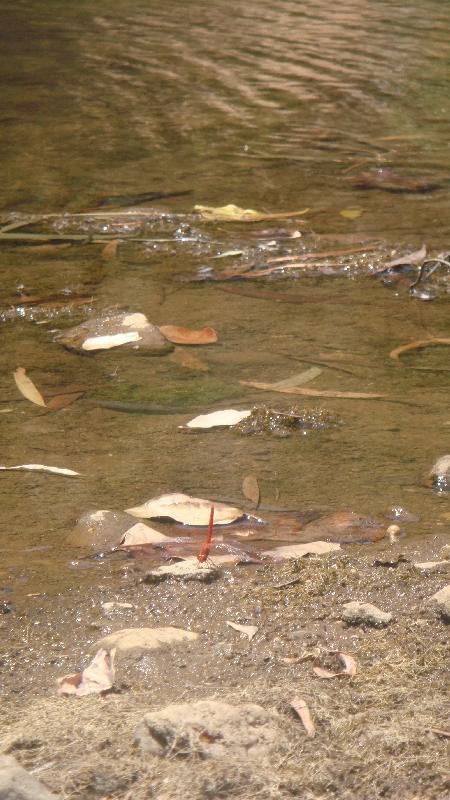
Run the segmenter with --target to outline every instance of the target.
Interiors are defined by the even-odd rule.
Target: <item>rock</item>
[[[353,543],[373,541],[377,541],[381,539],[385,536],[385,526],[379,521],[351,511],[340,511],[321,518],[306,525],[304,529],[304,533],[312,541],[319,539],[325,541],[330,541],[344,543]]]
[[[441,559],[450,560],[450,544],[445,544],[441,549],[440,554],[439,554]]]
[[[433,595],[430,600],[436,604],[439,612],[445,621],[450,622],[450,584],[447,585]]]
[[[118,546],[122,538],[126,531],[136,524],[136,520],[131,516],[125,513],[105,509],[87,513],[80,517],[68,538],[69,543],[76,546],[86,546],[91,547],[97,551],[108,550]]]
[[[386,627],[393,619],[393,614],[384,612],[375,606],[369,603],[362,603],[354,601],[345,604],[341,619],[349,625],[357,625],[361,624],[376,627]]]
[[[445,492],[450,491],[450,455],[444,455],[435,462],[430,472],[431,483],[434,489],[440,492]]]
[[[170,705],[160,711],[147,713],[135,731],[135,740],[142,751],[152,755],[167,756],[183,756],[192,755],[198,758],[220,758],[227,757],[231,759],[262,759],[274,753],[285,750],[287,743],[280,727],[280,717],[255,704],[232,705],[227,703],[209,699],[188,704],[178,704]]]
[[[109,650],[116,648],[119,653],[126,653],[136,650],[153,650],[168,644],[173,644],[185,642],[194,641],[198,638],[198,633],[173,627],[165,627],[161,628],[132,628],[122,629],[108,635],[94,644],[95,649],[103,648]]]
[[[49,790],[38,780],[21,767],[15,759],[11,756],[5,755],[0,755],[0,800],[58,800],[57,796]]]
[[[75,327],[64,331],[58,335],[58,341],[68,348],[77,352],[86,354],[106,349],[142,351],[147,354],[159,354],[170,351],[174,348],[160,332],[158,327],[150,323],[143,313],[113,312],[104,312],[100,317],[90,319]]]
[[[170,565],[163,565],[158,568],[147,573],[142,580],[145,583],[155,584],[171,578],[186,581],[195,581],[208,583],[219,577],[220,573],[216,567],[205,564],[201,564],[195,556]],[[236,559],[232,556],[232,562],[235,563]]]
[[[321,541],[316,541],[310,543],[281,546],[271,550],[263,551],[262,555],[275,560],[283,560],[299,558],[311,554],[320,555],[341,549],[340,544]]]
[[[450,572],[450,561],[446,560],[441,561],[419,562],[415,562],[414,565],[415,568],[422,571],[429,572],[445,573]]]

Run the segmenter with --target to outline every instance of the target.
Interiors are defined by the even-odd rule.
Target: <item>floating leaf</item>
[[[115,648],[120,652],[129,652],[136,649],[153,650],[168,644],[173,644],[188,641],[193,641],[198,638],[198,634],[194,632],[173,627],[164,627],[160,628],[132,628],[122,629],[104,637],[98,642],[96,646],[110,650]]]
[[[345,653],[337,651],[330,651],[329,655],[336,655],[343,666],[343,669],[339,671],[332,671],[323,667],[321,664],[320,659],[316,659],[313,669],[316,675],[321,678],[327,679],[345,676],[353,677],[357,671],[357,662],[353,657]]]
[[[127,548],[125,547],[150,543],[158,543],[170,541],[170,538],[156,530],[142,523],[136,523],[125,532],[120,542],[120,547]]]
[[[383,398],[386,396],[382,394],[355,392],[348,392],[329,390],[316,390],[300,387],[279,387],[279,384],[245,381],[240,380],[241,384],[268,391],[274,391],[282,393],[293,394],[315,397],[340,398],[353,399],[376,399]]]
[[[260,491],[258,482],[256,476],[250,474],[245,476],[242,483],[242,491],[245,497],[254,504],[255,508],[258,506],[260,498]]]
[[[205,221],[232,222],[254,222],[288,218],[305,215],[310,209],[304,209],[300,211],[284,212],[280,213],[268,214],[251,209],[243,209],[233,204],[229,204],[221,207],[211,207],[200,205],[194,206],[194,212],[198,213]]]
[[[125,510],[134,516],[144,518],[168,518],[189,525],[208,525],[212,500],[191,497],[180,493],[173,493],[159,496],[151,499],[141,505]],[[214,520],[215,524],[228,524],[244,516],[244,510],[221,503],[214,503],[215,513]]]
[[[439,345],[450,345],[450,338],[433,337],[423,340],[418,340],[411,343],[400,346],[392,350],[389,355],[393,359],[399,359],[400,356],[407,352],[428,347],[428,346]]]
[[[141,337],[138,331],[131,331],[126,333],[120,333],[107,336],[102,336],[90,337],[84,340],[82,344],[82,350],[91,351],[109,349],[133,342],[140,341]]]
[[[353,209],[347,208],[349,209],[344,209],[339,212],[340,216],[341,216],[346,219],[353,220],[354,220],[361,216],[363,212],[361,209]]]
[[[258,630],[258,626],[248,625],[243,625],[229,621],[226,621],[226,624],[233,629],[246,635],[251,642]]]
[[[315,736],[315,728],[308,706],[304,700],[299,697],[294,697],[290,702],[290,706],[295,712],[298,716],[302,723],[306,731],[308,736],[312,738]]]
[[[320,541],[316,541],[305,544],[297,544],[281,546],[271,550],[264,551],[261,555],[278,560],[296,559],[311,554],[320,555],[335,551],[340,550],[340,544],[331,542]]]
[[[80,697],[88,695],[101,693],[107,691],[113,686],[115,674],[114,662],[115,654],[114,648],[109,651],[105,649],[99,649],[93,660],[82,672],[78,672],[58,679],[59,688],[57,694],[73,695]]]
[[[241,411],[232,409],[219,410],[221,411],[212,412],[198,416],[186,423],[186,427],[191,428],[197,428],[208,429],[214,427],[227,426],[231,426],[236,424],[251,414],[251,410],[245,410]]]
[[[37,471],[41,471],[68,476],[78,476],[81,474],[69,469],[43,465],[39,464],[22,464],[24,465],[8,466],[0,465],[0,470],[14,470]]]
[[[216,331],[211,327],[207,326],[201,329],[195,330],[183,327],[172,325],[164,325],[159,327],[160,332],[171,342],[175,344],[194,345],[203,345],[215,343],[218,339]]]
[[[46,406],[45,400],[31,379],[27,376],[24,368],[18,367],[13,374],[15,382],[17,387],[23,396],[31,402],[42,407]]]

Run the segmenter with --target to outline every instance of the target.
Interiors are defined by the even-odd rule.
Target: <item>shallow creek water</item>
[[[0,50],[2,146],[1,213],[75,212],[91,207],[99,197],[159,190],[170,192],[192,190],[192,194],[154,204],[169,216],[155,221],[146,236],[169,241],[120,246],[118,259],[103,262],[99,246],[84,245],[49,255],[13,244],[0,244],[0,283],[4,309],[22,284],[30,294],[44,295],[88,285],[96,298],[87,313],[117,306],[145,313],[153,323],[216,328],[219,343],[192,351],[208,365],[209,372],[189,370],[167,356],[153,358],[112,351],[89,358],[70,353],[54,342],[53,330],[82,321],[80,309],[47,321],[17,317],[2,323],[1,409],[2,464],[45,463],[78,470],[83,476],[74,479],[22,472],[1,474],[1,586],[18,596],[55,591],[85,581],[87,586],[111,569],[110,563],[81,562],[65,541],[77,518],[86,511],[102,508],[125,509],[161,492],[177,491],[241,504],[241,479],[250,472],[259,478],[263,507],[330,511],[344,508],[379,516],[392,505],[404,506],[421,520],[408,530],[420,537],[448,524],[448,498],[431,493],[424,478],[437,457],[448,451],[448,350],[433,347],[393,362],[388,352],[400,344],[430,336],[450,336],[446,295],[428,303],[412,299],[404,286],[387,288],[366,271],[344,266],[333,275],[301,275],[246,283],[245,287],[293,292],[304,299],[293,304],[223,292],[221,282],[191,282],[201,267],[224,269],[229,260],[211,260],[223,251],[268,246],[256,231],[272,225],[303,234],[296,242],[311,242],[318,250],[379,240],[384,253],[420,247],[449,248],[450,182],[448,63],[450,52],[450,6],[437,0],[318,2],[157,2],[107,0],[100,6],[89,2],[36,4],[19,0],[3,9]],[[342,417],[341,427],[283,439],[238,436],[226,429],[188,435],[177,428],[196,413],[263,402],[285,408],[290,399],[240,385],[239,380],[274,382],[308,367],[311,361],[329,361],[313,388],[384,393],[388,400],[305,399],[305,408],[324,407]],[[11,374],[22,365],[39,386],[50,388],[79,383],[89,388],[88,396],[157,404],[169,412],[152,415],[120,413],[80,402],[51,415],[19,399]],[[220,206],[229,203],[274,213],[309,207],[304,219],[255,226],[207,225],[187,216],[195,203]],[[423,194],[357,190],[349,180],[356,172],[383,167],[423,176],[441,185],[435,192]],[[342,217],[338,212],[350,208],[363,212],[355,220]]]

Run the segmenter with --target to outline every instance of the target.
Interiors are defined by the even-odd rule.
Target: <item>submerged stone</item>
[[[82,353],[87,354],[102,350],[114,349],[140,351],[147,354],[161,354],[169,351],[174,348],[160,332],[159,328],[148,321],[143,313],[115,312],[104,312],[101,316],[89,319],[77,326],[59,334],[57,340],[69,349]]]
[[[323,409],[304,409],[294,405],[285,410],[279,410],[262,406],[255,407],[248,416],[232,427],[234,430],[243,435],[267,433],[282,438],[290,436],[293,432],[298,431],[320,430],[338,425],[340,421],[339,417]]]
[[[446,492],[450,491],[450,455],[441,456],[434,464],[431,470],[430,475],[431,482],[434,489],[439,492]]]

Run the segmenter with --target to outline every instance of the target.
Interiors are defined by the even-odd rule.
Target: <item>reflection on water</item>
[[[74,4],[18,2],[3,8],[0,41],[2,155],[1,208],[32,212],[86,208],[102,195],[193,189],[193,201],[221,205],[229,202],[278,212],[310,206],[310,224],[317,233],[333,233],[345,241],[382,236],[391,244],[447,246],[450,229],[448,64],[450,55],[450,6],[437,0],[418,0],[408,4],[383,0],[230,3],[219,0],[183,2],[105,0],[101,5],[82,0]],[[44,384],[85,382],[102,396],[180,405],[180,415],[151,417],[120,415],[81,405],[44,417],[22,403],[0,421],[6,434],[2,461],[55,463],[81,470],[85,477],[68,485],[53,476],[2,475],[6,533],[24,546],[52,544],[52,558],[61,563],[61,541],[80,512],[99,507],[125,508],[158,492],[178,489],[236,500],[243,474],[256,472],[270,503],[280,490],[283,504],[332,508],[343,505],[375,514],[389,504],[409,505],[428,521],[436,519],[439,503],[421,483],[422,472],[440,453],[446,414],[445,372],[405,370],[389,363],[385,353],[400,343],[430,334],[445,336],[448,328],[445,303],[419,304],[370,282],[352,282],[347,278],[301,279],[301,290],[325,301],[296,306],[222,293],[216,285],[173,283],[173,276],[190,277],[218,247],[216,235],[224,248],[256,246],[249,232],[195,230],[197,245],[181,244],[190,229],[180,226],[177,246],[168,243],[134,254],[128,250],[116,263],[103,262],[86,246],[48,259],[8,246],[0,250],[0,280],[9,298],[20,283],[31,293],[55,293],[66,287],[95,293],[95,309],[121,304],[146,313],[153,322],[217,326],[221,342],[207,353],[209,372],[194,375],[170,360],[121,359],[111,354],[84,360],[60,350],[45,327],[21,319],[4,325],[2,397],[16,403],[9,373],[22,364]],[[302,368],[295,359],[315,359],[325,351],[349,352],[365,361],[351,374],[326,372],[322,388],[378,391],[417,402],[418,406],[338,404],[346,425],[337,432],[280,442],[238,440],[225,432],[186,438],[176,432],[186,405],[209,410],[215,405],[253,402],[237,380],[278,380]],[[358,172],[382,166],[426,177],[441,184],[436,193],[397,195],[354,188],[350,179]],[[443,369],[443,352],[420,354],[420,366]],[[183,211],[191,208],[191,196],[171,200],[165,207]],[[363,211],[355,220],[341,218],[338,211],[352,206]],[[29,555],[39,580],[46,557]],[[20,557],[13,576],[21,575],[27,558]]]

